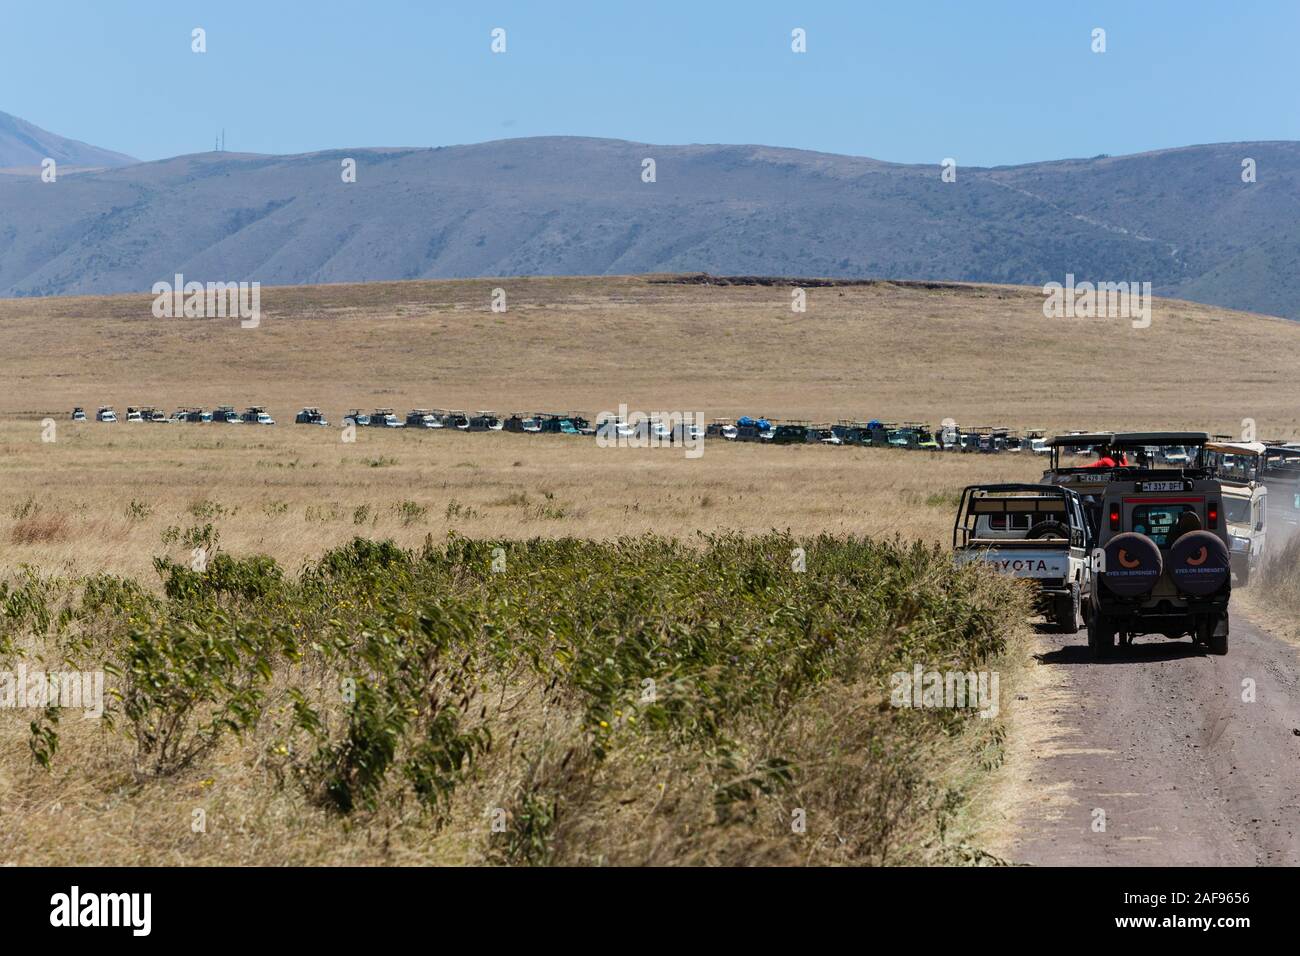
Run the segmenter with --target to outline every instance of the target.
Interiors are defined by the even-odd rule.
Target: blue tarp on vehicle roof
[[[763,431],[772,430],[772,425],[766,418],[755,419],[749,416],[743,416],[737,420],[737,425],[742,427],[755,426]]]

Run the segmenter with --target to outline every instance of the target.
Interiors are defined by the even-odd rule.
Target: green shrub
[[[524,863],[575,862],[611,832],[614,779],[633,789],[648,787],[655,774],[627,768],[670,767],[708,791],[693,803],[642,794],[654,814],[681,813],[662,840],[645,838],[648,855],[668,845],[674,861],[734,861],[760,833],[789,831],[776,808],[811,807],[835,830],[819,860],[916,860],[918,832],[942,835],[964,797],[927,779],[925,753],[970,725],[970,711],[895,709],[888,705],[889,674],[913,668],[973,670],[1002,654],[1011,623],[1026,610],[1022,588],[979,567],[955,567],[948,552],[919,544],[828,536],[806,539],[775,533],[755,537],[727,534],[680,542],[649,535],[602,542],[575,539],[495,541],[453,535],[415,551],[358,536],[289,576],[269,557],[214,554],[202,571],[158,557],[161,597],[134,581],[102,576],[79,581],[80,595],[34,574],[0,585],[0,635],[53,634],[65,659],[99,662],[120,681],[120,721],[135,743],[134,769],[140,776],[174,774],[203,761],[222,740],[258,731],[258,764],[340,816],[375,811],[409,796],[436,828],[452,818],[458,794],[489,757],[513,768],[500,798],[509,826],[484,840],[491,859]],[[527,698],[558,723],[527,731],[505,710],[504,698]],[[43,766],[58,758],[54,720],[32,724],[32,756]],[[987,733],[967,758],[975,769],[996,765],[1000,741]]]

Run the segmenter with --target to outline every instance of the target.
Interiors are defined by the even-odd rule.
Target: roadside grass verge
[[[982,862],[981,852],[952,828],[968,811],[971,792],[1001,762],[1002,723],[976,717],[976,706],[911,708],[891,705],[891,674],[996,669],[1026,612],[1023,588],[980,567],[954,568],[946,551],[920,544],[826,535],[805,540],[774,533],[751,537],[725,533],[686,543],[647,534],[603,543],[577,539],[477,540],[454,535],[413,550],[359,537],[290,574],[268,557],[215,554],[202,571],[158,557],[156,583],[105,575],[65,580],[26,569],[0,585],[0,669],[105,671],[109,691],[101,721],[52,707],[0,712],[0,800],[15,809],[0,818],[0,858],[22,862],[141,862],[621,864],[881,864]],[[200,809],[205,829],[190,826]]]
[[[1300,616],[1300,536],[1294,536],[1268,558],[1261,569],[1259,577],[1260,591],[1271,599],[1271,603],[1278,605],[1295,616]]]

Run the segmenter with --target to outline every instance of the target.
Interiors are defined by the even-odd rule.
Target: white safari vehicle
[[[1037,582],[1036,607],[1061,633],[1076,633],[1086,609],[1081,602],[1090,590],[1090,561],[1091,534],[1079,494],[1069,489],[1039,484],[1008,483],[969,486],[963,490],[953,534],[953,546],[957,563],[984,562],[1004,574]]]
[[[1221,483],[1224,518],[1228,529],[1231,553],[1231,569],[1240,584],[1244,587],[1265,555],[1268,499],[1268,491],[1261,479],[1262,466],[1267,448],[1262,442],[1235,442],[1213,441],[1205,446],[1207,470]]]

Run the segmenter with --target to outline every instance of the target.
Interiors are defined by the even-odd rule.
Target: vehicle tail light
[[[1120,529],[1121,519],[1121,513],[1118,506],[1113,506],[1109,513],[1110,528],[1112,531],[1116,531]]]
[[[1216,530],[1218,526],[1219,512],[1218,502],[1210,502],[1207,507],[1207,526],[1209,530]]]

